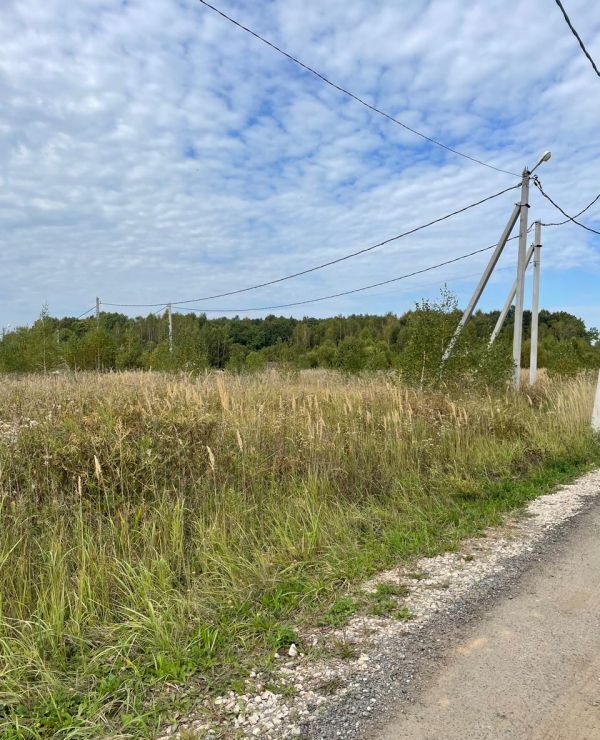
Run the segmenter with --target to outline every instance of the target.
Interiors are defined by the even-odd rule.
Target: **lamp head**
[[[535,166],[530,172],[530,174],[534,172],[541,164],[550,160],[551,156],[551,152],[547,149],[542,155],[541,157]]]

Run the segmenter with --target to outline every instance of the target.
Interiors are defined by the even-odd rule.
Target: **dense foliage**
[[[131,317],[117,313],[101,313],[100,319],[52,318],[45,309],[32,327],[19,328],[4,335],[0,344],[0,372],[41,372],[65,369],[78,370],[115,370],[138,369],[199,371],[208,368],[239,370],[261,370],[270,362],[295,368],[333,368],[350,372],[396,368],[402,370],[409,380],[427,379],[438,372],[441,356],[461,315],[453,298],[445,293],[438,303],[421,302],[414,310],[401,315],[359,315],[297,319],[271,315],[264,318],[208,318],[204,315],[173,314],[173,351],[169,352],[167,316]],[[600,367],[600,347],[597,330],[587,330],[583,321],[566,312],[541,311],[539,366],[564,375],[573,374],[582,369]],[[487,350],[488,339],[498,317],[498,311],[476,313],[467,328],[462,346],[456,349],[461,362],[485,375],[485,366],[506,367],[512,333],[512,315],[508,320],[492,353]],[[525,312],[524,327],[523,366],[529,363],[530,312]]]

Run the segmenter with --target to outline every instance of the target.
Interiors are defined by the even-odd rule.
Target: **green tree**
[[[27,363],[29,371],[40,371],[45,373],[56,369],[62,365],[58,332],[55,321],[49,316],[48,307],[44,305],[39,316],[28,335],[27,340]]]

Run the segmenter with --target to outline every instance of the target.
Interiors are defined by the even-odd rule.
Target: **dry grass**
[[[6,738],[36,737],[151,736],[161,716],[174,712],[175,701],[165,687],[193,685],[200,693],[243,678],[249,662],[268,659],[274,649],[294,638],[293,621],[324,608],[346,583],[364,577],[402,557],[455,546],[459,539],[498,519],[500,514],[597,459],[597,447],[588,428],[594,390],[592,380],[544,381],[529,394],[449,395],[404,387],[391,375],[347,379],[333,373],[315,371],[283,376],[272,373],[252,376],[208,375],[196,379],[153,374],[4,379],[0,391],[0,732]]]

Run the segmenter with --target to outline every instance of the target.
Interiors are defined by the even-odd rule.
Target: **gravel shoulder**
[[[583,739],[600,737],[600,607],[600,471],[596,471],[529,504],[524,517],[488,532],[488,537],[466,543],[464,552],[421,561],[423,567],[451,578],[451,585],[412,633],[378,646],[371,656],[376,666],[361,692],[352,691],[304,732],[308,738],[440,739],[519,738]]]
[[[255,691],[218,697],[210,708],[211,722],[196,717],[174,729],[173,736],[184,726],[198,737],[301,737],[309,739],[356,738],[448,738],[546,738],[561,739],[599,737],[600,579],[600,469],[531,502],[520,515],[464,544],[460,551],[421,559],[384,573],[363,586],[366,593],[374,591],[380,583],[410,585],[410,592],[398,602],[412,616],[406,622],[390,616],[354,616],[343,628],[322,630],[303,637],[307,652],[282,657],[278,681],[288,690],[278,693],[265,689],[258,674]],[[346,649],[342,658],[325,649],[333,643]],[[577,728],[576,734],[555,730],[559,722]],[[215,724],[214,709],[221,715]],[[324,647],[323,658],[315,658]]]
[[[368,735],[379,740],[410,738],[414,740],[460,740],[467,737],[473,740],[589,740],[600,738],[600,505],[596,503],[561,539],[541,552],[512,591],[454,642],[421,695],[409,706],[401,701],[391,707],[390,718]]]

